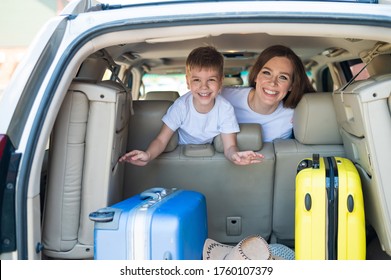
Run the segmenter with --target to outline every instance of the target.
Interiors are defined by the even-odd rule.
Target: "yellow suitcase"
[[[338,157],[320,157],[315,153],[312,159],[303,159],[298,166],[296,179],[295,216],[295,257],[299,260],[358,260],[366,258],[366,234],[365,225],[364,204],[360,177],[354,165],[349,159]]]

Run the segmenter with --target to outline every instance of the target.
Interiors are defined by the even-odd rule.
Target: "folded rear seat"
[[[177,91],[149,91],[151,92],[147,92],[145,96],[145,100],[163,100],[174,101],[181,96],[179,94]]]
[[[343,92],[339,91],[335,92],[333,96],[337,114],[337,118],[347,156],[355,165],[360,175],[365,201],[365,210],[366,223],[374,228],[378,237],[381,249],[391,256],[391,174],[390,170],[391,148],[391,74],[373,76],[366,80],[354,82],[346,88]]]
[[[75,80],[71,85],[58,115],[51,137],[49,155],[49,173],[43,221],[43,236],[44,254],[48,257],[59,259],[85,259],[93,257],[93,222],[89,220],[89,213],[101,208],[119,201],[122,197],[123,175],[123,166],[116,164],[118,159],[125,151],[131,98],[119,84],[111,81],[105,81],[99,83]]]
[[[261,126],[253,124],[241,124],[241,131],[238,135],[238,144],[240,149],[260,151],[265,157],[263,163],[246,166],[238,166],[225,159],[220,138],[216,137],[213,145],[178,145],[177,135],[174,135],[169,148],[146,166],[142,167],[126,164],[125,173],[124,199],[136,194],[148,188],[161,186],[195,190],[204,194],[207,200],[209,237],[224,243],[236,243],[245,237],[252,234],[260,234],[265,238],[269,238],[271,231],[272,203],[275,157],[272,143],[262,143],[261,132]],[[139,149],[144,150],[159,131],[162,124],[161,118],[170,104],[165,101],[134,101],[134,113],[130,122],[127,150]]]
[[[279,139],[274,141],[274,146],[276,157],[276,169],[274,183],[273,224],[272,242],[278,242],[293,247],[294,242],[295,182],[297,166],[301,159],[306,158],[311,158],[313,153],[318,153],[322,156],[345,156],[342,140],[336,119],[336,115],[333,103],[332,93],[315,93],[305,94],[295,110],[293,121],[295,139]]]

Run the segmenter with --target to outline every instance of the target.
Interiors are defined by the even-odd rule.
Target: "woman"
[[[227,87],[222,90],[221,95],[229,101],[234,107],[238,123],[259,123],[262,125],[264,142],[271,142],[275,139],[279,138],[286,139],[292,137],[292,124],[293,110],[301,99],[304,93],[313,92],[315,91],[308,78],[301,60],[290,48],[280,45],[274,45],[264,50],[259,56],[249,74],[249,87],[240,88],[236,87]]]

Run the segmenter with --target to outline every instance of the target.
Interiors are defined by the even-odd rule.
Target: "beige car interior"
[[[106,81],[99,83],[75,80],[70,86],[55,124],[51,139],[49,173],[45,207],[43,221],[43,238],[44,254],[49,257],[63,259],[79,259],[90,258],[93,253],[93,232],[94,224],[89,219],[89,214],[99,208],[121,201],[124,175],[124,166],[117,163],[118,158],[125,152],[128,133],[128,123],[130,112],[130,97],[120,85],[114,82]]]
[[[217,140],[215,145],[178,145],[177,139],[167,151],[146,166],[140,167],[129,164],[125,164],[125,180],[124,197],[130,197],[151,186],[168,187],[196,190],[206,195],[208,213],[209,237],[229,243],[237,242],[252,232],[258,232],[267,238],[271,233],[272,200],[274,169],[275,160],[272,143],[261,143],[261,129],[259,125],[250,125],[246,129],[242,129],[238,136],[239,145],[244,149],[251,149],[263,153],[265,157],[263,164],[241,167],[237,167],[226,159],[223,153],[221,142]],[[130,122],[129,133],[129,138],[127,150],[138,149],[145,149],[149,143],[159,131],[162,124],[161,119],[170,104],[165,101],[134,101],[134,116],[135,120]],[[257,202],[237,199],[237,191],[248,198],[255,198]],[[133,145],[140,142],[144,143],[140,145]],[[137,131],[137,134],[132,134],[132,131]],[[144,125],[146,120],[149,125]],[[265,222],[258,223],[261,220]]]
[[[160,130],[162,117],[173,101],[153,100],[133,101],[134,116],[125,105],[126,94],[118,84],[104,82],[100,84],[75,81],[70,88],[53,132],[50,173],[43,227],[44,255],[55,258],[93,258],[93,224],[88,217],[89,213],[136,194],[152,186],[181,188],[201,191],[207,199],[209,237],[227,243],[237,243],[246,236],[257,233],[274,242],[292,245],[294,238],[294,205],[295,179],[297,164],[300,160],[318,153],[323,156],[349,156],[356,161],[361,174],[366,191],[374,192],[369,196],[381,202],[380,196],[390,195],[388,188],[374,189],[371,184],[378,176],[371,167],[368,175],[368,157],[361,158],[359,152],[366,141],[362,130],[358,136],[351,136],[341,128],[342,138],[338,128],[343,122],[341,113],[334,115],[333,93],[306,94],[295,111],[294,118],[294,129],[295,139],[277,140],[273,143],[262,143],[262,128],[255,124],[241,124],[241,131],[238,135],[238,144],[241,150],[250,149],[262,153],[265,157],[263,163],[249,166],[236,166],[225,159],[220,137],[216,137],[213,145],[178,145],[177,134],[172,138],[165,152],[147,166],[141,167],[115,162],[125,150],[144,149]],[[390,122],[389,93],[378,93],[378,104],[372,110],[382,109],[385,120]],[[376,219],[373,224],[378,227],[385,246],[389,245],[388,229]],[[360,94],[344,94],[345,104],[357,107]],[[384,172],[379,183],[387,184],[389,171],[379,170]],[[374,84],[391,82],[390,77],[383,77],[373,81]],[[375,209],[381,213],[387,214],[387,205],[378,205]],[[355,148],[344,148],[348,143],[355,143]],[[382,156],[388,156],[384,149],[389,148],[385,142]],[[340,100],[339,94],[335,94],[334,102]],[[367,213],[369,219],[375,214]],[[374,138],[380,142],[382,137]],[[112,130],[111,134],[103,133]]]
[[[294,238],[295,204],[295,180],[298,163],[305,158],[311,158],[313,153],[317,153],[321,156],[345,156],[341,137],[338,131],[337,122],[330,92],[320,93],[306,94],[295,109],[293,123],[295,139],[277,140],[274,141],[274,150],[276,158],[276,162],[274,182],[273,211],[273,241],[280,243],[286,243],[293,242]]]
[[[50,139],[48,180],[42,227],[43,254],[48,258],[61,259],[92,259],[94,250],[94,224],[89,218],[90,213],[130,197],[152,187],[178,188],[199,191],[206,196],[208,219],[208,237],[223,243],[236,243],[249,235],[258,234],[272,243],[280,243],[293,247],[294,243],[295,181],[298,163],[304,158],[310,158],[315,153],[325,156],[339,156],[351,159],[360,173],[365,199],[367,223],[375,228],[383,250],[391,257],[391,178],[390,165],[384,166],[379,162],[390,162],[391,155],[391,74],[374,76],[368,80],[354,82],[343,91],[310,93],[304,96],[295,110],[293,119],[294,139],[278,139],[271,143],[262,142],[262,127],[256,124],[241,124],[237,139],[240,150],[252,150],[263,154],[265,158],[262,163],[246,166],[236,166],[225,158],[220,136],[215,137],[213,144],[203,145],[179,145],[177,133],[172,137],[164,153],[144,167],[118,162],[120,156],[133,149],[145,150],[161,129],[163,115],[179,95],[177,91],[159,91],[147,93],[143,100],[132,100],[129,92],[119,83],[112,81],[97,82],[93,79],[75,79],[70,86],[59,113]],[[243,83],[235,78],[226,79],[226,86],[239,86]]]
[[[334,94],[334,102],[337,114],[338,122],[343,141],[344,149],[348,158],[354,162],[360,174],[365,200],[365,212],[367,220],[375,229],[378,235],[382,245],[382,249],[387,252],[391,252],[391,207],[390,203],[391,191],[391,173],[389,167],[379,163],[388,162],[391,158],[391,146],[389,140],[391,136],[391,112],[390,108],[391,90],[391,74],[372,77],[368,80],[353,83],[343,91],[339,91]],[[372,125],[376,123],[381,125]]]
[[[165,100],[174,101],[179,97],[179,93],[176,91],[151,91],[146,93],[145,100]]]

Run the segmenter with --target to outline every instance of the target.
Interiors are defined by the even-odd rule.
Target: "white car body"
[[[40,181],[45,152],[57,115],[68,88],[77,73],[82,62],[93,53],[105,48],[111,48],[113,54],[117,45],[119,56],[123,45],[135,45],[140,42],[158,46],[168,43],[183,42],[216,37],[221,34],[241,34],[264,33],[266,38],[274,38],[277,43],[285,37],[292,42],[306,38],[352,38],[357,38],[368,41],[368,52],[372,49],[372,41],[383,41],[379,53],[391,53],[391,1],[383,1],[376,3],[354,3],[306,1],[178,1],[121,1],[123,6],[89,12],[84,12],[98,3],[88,0],[77,0],[69,3],[61,15],[48,21],[37,35],[5,90],[0,105],[0,135],[7,135],[11,141],[14,148],[12,154],[20,155],[15,182],[15,234],[16,250],[1,252],[1,259],[42,259],[42,251],[36,248],[40,246],[42,237],[41,226]],[[387,225],[384,233],[382,250],[391,256],[391,226]],[[135,72],[132,87],[133,99],[137,99],[141,86],[141,77],[137,78],[140,72]],[[178,50],[165,50],[164,57],[175,56],[178,52],[185,57],[189,49]],[[388,209],[383,209],[388,221],[391,221],[391,197],[386,197],[384,205],[388,205]],[[232,51],[248,51],[238,40],[237,44],[231,42]],[[335,90],[344,85],[346,81],[334,79]],[[294,49],[299,53],[305,54],[308,50],[301,43],[302,48]],[[149,59],[159,59],[152,52]],[[348,39],[346,45],[350,47]],[[338,74],[332,74],[333,78]]]

